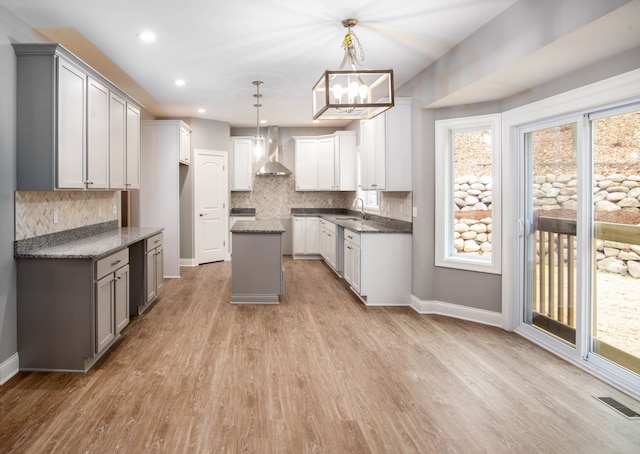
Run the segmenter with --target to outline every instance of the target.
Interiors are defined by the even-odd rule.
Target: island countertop
[[[233,233],[284,233],[285,229],[279,221],[275,220],[237,220],[230,230]]]

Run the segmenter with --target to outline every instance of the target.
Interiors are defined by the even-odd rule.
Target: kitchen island
[[[280,304],[279,295],[284,294],[284,273],[282,255],[282,234],[286,231],[281,223],[275,220],[237,220],[230,230],[233,238],[232,271],[232,287],[231,304]]]

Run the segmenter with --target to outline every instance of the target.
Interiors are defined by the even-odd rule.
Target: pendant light
[[[264,81],[256,80],[251,83],[256,86],[256,92],[253,96],[256,98],[256,102],[253,107],[256,107],[256,134],[253,140],[254,152],[254,162],[258,162],[262,160],[266,157],[266,153],[265,138],[261,135],[259,126],[260,122],[260,108],[262,105],[260,101],[262,96],[263,96],[260,92],[260,87]]]
[[[345,52],[343,60],[338,70],[326,70],[312,89],[313,119],[323,120],[348,119],[352,120],[372,118],[392,107],[394,102],[393,70],[370,70],[363,67],[364,53],[358,38],[352,28],[358,24],[358,19],[344,19],[341,24],[348,29],[342,44]]]

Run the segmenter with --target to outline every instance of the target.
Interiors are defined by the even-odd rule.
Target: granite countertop
[[[65,259],[99,259],[125,248],[132,244],[150,237],[163,231],[163,228],[151,228],[125,227],[106,231],[56,244],[46,244],[30,249],[26,249],[16,246],[14,254],[16,258],[42,258]]]
[[[363,220],[361,212],[345,209],[292,209],[292,216],[297,217],[304,216],[308,217],[312,216],[319,217],[337,225],[350,230],[356,233],[401,233],[412,234],[412,223],[383,217],[374,215],[366,214]]]
[[[275,220],[237,220],[230,230],[233,233],[284,233],[285,229],[279,221]]]
[[[248,217],[257,215],[256,214],[256,209],[254,208],[231,208],[230,212],[230,216],[239,217],[246,216]]]

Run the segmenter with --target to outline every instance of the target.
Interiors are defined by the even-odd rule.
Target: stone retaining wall
[[[491,215],[492,189],[490,176],[466,176],[456,178],[454,188],[454,198],[456,217],[454,228],[454,245],[456,252],[480,255],[491,252]],[[593,187],[595,210],[610,212],[640,212],[640,175],[611,174],[607,176],[595,174]],[[533,201],[534,209],[543,210],[557,210],[562,209],[575,210],[577,206],[577,176],[561,174],[536,175],[533,180]],[[597,241],[597,266],[598,270],[627,275],[640,279],[640,245],[636,245],[607,241]],[[474,212],[474,216],[465,216],[464,211]],[[478,216],[482,211],[487,211],[487,216]]]

